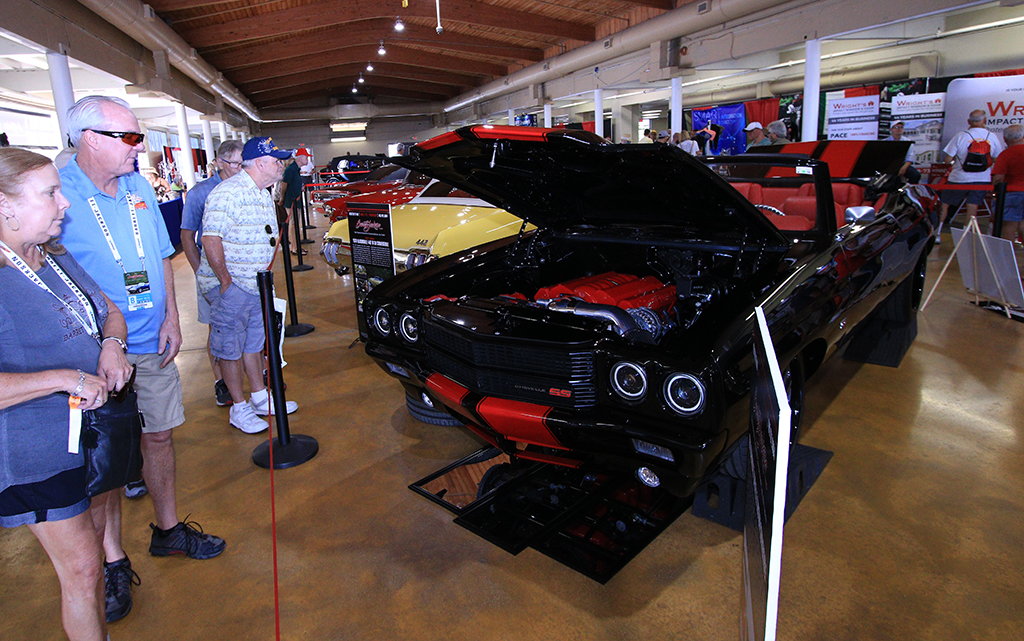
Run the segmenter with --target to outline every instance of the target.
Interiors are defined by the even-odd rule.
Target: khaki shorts
[[[137,392],[139,408],[145,420],[144,433],[155,433],[169,430],[185,422],[181,383],[178,369],[173,361],[161,370],[159,366],[165,356],[157,354],[134,354],[128,353],[127,358],[129,363],[138,367],[134,386]]]

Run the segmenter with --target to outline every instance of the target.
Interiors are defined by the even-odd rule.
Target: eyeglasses
[[[265,225],[265,230],[269,237],[269,243],[272,247],[276,246],[276,242],[277,242],[273,229],[270,224]]]
[[[145,134],[137,132],[118,132],[112,131],[90,130],[94,132],[108,137],[121,139],[121,141],[130,146],[135,146],[141,144],[145,138]]]
[[[242,162],[243,161],[231,161],[221,158],[222,159],[218,159],[225,164],[226,164],[233,167],[237,166],[241,166]]]

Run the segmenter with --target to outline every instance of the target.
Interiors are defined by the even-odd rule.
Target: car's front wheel
[[[406,402],[408,411],[413,417],[422,422],[433,425],[442,426],[457,426],[462,425],[462,422],[452,416],[445,411],[435,408],[432,403],[428,403],[428,399],[421,398],[407,391],[406,394]]]

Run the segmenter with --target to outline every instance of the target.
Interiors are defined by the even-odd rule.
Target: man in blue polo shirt
[[[243,142],[235,140],[228,140],[221,143],[217,150],[216,169],[209,178],[198,183],[189,191],[183,207],[181,227],[181,239],[182,249],[194,273],[198,271],[200,265],[202,246],[198,238],[202,237],[203,220],[208,196],[218,184],[241,171]],[[223,377],[218,361],[208,350],[215,381],[214,392],[217,405],[224,406],[231,403],[231,396]],[[198,319],[200,323],[210,326],[210,306],[197,286],[197,301]]]
[[[203,559],[219,555],[225,547],[224,541],[178,520],[175,490],[175,456],[171,429],[185,422],[180,380],[174,359],[182,343],[170,258],[174,251],[163,223],[153,189],[135,169],[137,155],[145,150],[138,121],[124,100],[91,95],[78,101],[67,113],[71,140],[78,152],[60,172],[63,192],[71,203],[65,215],[61,242],[123,313],[128,326],[127,357],[137,369],[136,385],[139,407],[146,421],[141,445],[144,459],[143,475],[153,500],[156,516],[149,553],[158,556],[177,554]],[[104,539],[107,620],[123,618],[131,608],[131,584],[139,581],[121,544],[121,510],[119,490],[93,501],[93,519],[105,524]]]

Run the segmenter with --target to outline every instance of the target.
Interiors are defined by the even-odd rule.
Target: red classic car
[[[349,183],[343,186],[339,196],[324,203],[324,214],[330,217],[332,222],[347,217],[347,202],[356,198],[370,197],[359,202],[401,204],[409,201],[424,189],[431,179],[421,173],[394,165],[386,165],[371,173],[366,180]]]

